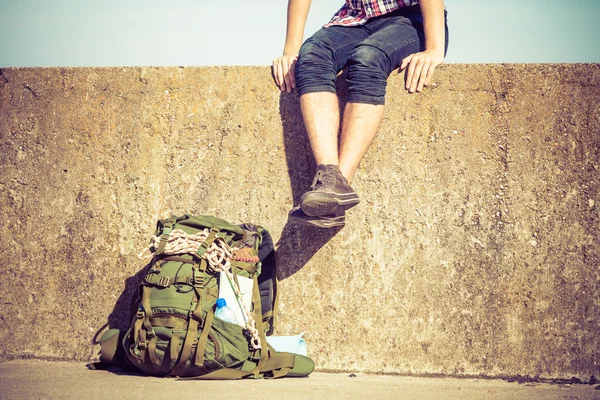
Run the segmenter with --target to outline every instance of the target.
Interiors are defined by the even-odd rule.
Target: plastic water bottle
[[[224,321],[236,324],[239,324],[237,320],[236,316],[233,310],[227,306],[226,299],[222,298],[218,298],[216,302],[217,308],[215,312],[215,317],[220,319]]]

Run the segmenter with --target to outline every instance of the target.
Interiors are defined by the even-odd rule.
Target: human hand
[[[275,82],[279,87],[281,91],[290,92],[296,87],[295,74],[295,68],[298,55],[297,53],[295,54],[285,54],[282,56],[275,59],[272,65],[272,74]]]
[[[424,86],[428,86],[431,82],[434,70],[438,66],[444,62],[444,54],[441,52],[430,50],[425,51],[412,54],[403,59],[399,72],[400,73],[408,67],[405,78],[405,89],[412,93],[421,91]]]

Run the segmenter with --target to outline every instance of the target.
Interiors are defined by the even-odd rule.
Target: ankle
[[[322,157],[316,158],[315,156],[315,161],[317,166],[327,166],[331,165],[335,166],[339,166],[339,162],[338,158],[328,157]]]
[[[340,172],[342,175],[348,182],[350,184],[354,175],[355,170],[349,170],[344,168],[340,166]]]

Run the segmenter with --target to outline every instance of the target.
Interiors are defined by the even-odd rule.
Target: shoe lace
[[[315,176],[311,185],[311,190],[314,190],[318,188],[323,188],[328,187],[334,185],[334,178],[333,174],[326,174],[323,170],[319,170],[315,175]]]

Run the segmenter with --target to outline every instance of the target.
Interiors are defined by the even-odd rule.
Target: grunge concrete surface
[[[361,400],[366,398],[416,400],[430,399],[495,400],[533,399],[537,400],[564,399],[592,400],[600,398],[600,386],[568,383],[553,384],[508,382],[500,380],[387,376],[380,375],[315,373],[307,378],[288,378],[276,380],[202,381],[182,381],[171,378],[159,378],[127,373],[114,369],[106,371],[88,371],[83,363],[71,362],[52,362],[37,360],[19,360],[0,363],[0,384],[3,399],[101,399],[181,398],[196,397],[220,400],[271,398],[285,400],[327,399],[334,400]]]
[[[163,68],[53,68],[0,70],[0,271],[0,360],[24,357],[93,360],[99,348],[93,342],[104,327],[127,326],[129,300],[141,278],[144,262],[136,258],[153,232],[155,220],[175,213],[212,214],[235,222],[256,222],[268,228],[278,242],[280,309],[278,334],[306,333],[309,351],[320,371],[503,377],[522,376],[594,381],[600,373],[599,229],[600,183],[600,65],[450,65],[439,67],[432,87],[415,96],[403,91],[401,75],[389,78],[386,113],[380,130],[353,183],[363,202],[348,213],[346,226],[341,230],[319,231],[287,222],[287,212],[311,183],[314,167],[295,94],[281,94],[272,83],[268,67]]]

